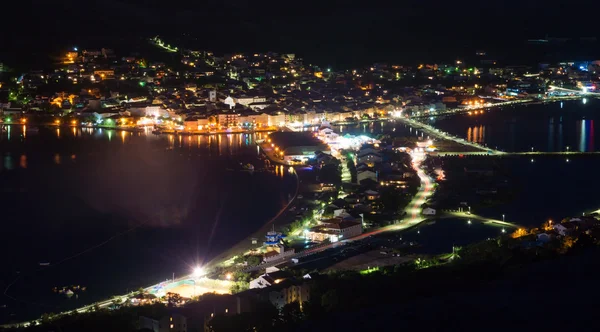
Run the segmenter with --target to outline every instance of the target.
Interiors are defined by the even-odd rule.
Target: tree
[[[234,294],[242,292],[249,289],[249,283],[247,282],[242,281],[238,281],[234,283],[230,288],[231,293]]]
[[[262,260],[261,260],[260,256],[250,255],[251,256],[246,256],[246,261],[249,266],[256,266],[260,264]]]
[[[338,306],[339,298],[336,289],[330,289],[324,293],[321,297],[321,306],[322,306],[324,310],[328,312],[333,310]]]
[[[245,262],[245,257],[241,255],[237,255],[239,256],[235,256],[234,260],[232,261],[236,264],[241,264]]]
[[[180,295],[177,293],[168,292],[166,295],[166,297],[168,304],[169,307],[172,307],[179,303],[182,299]]]
[[[239,281],[248,282],[251,280],[251,275],[248,273],[240,271],[237,271],[233,273],[233,278],[235,281]]]
[[[332,164],[327,164],[322,167],[320,171],[319,176],[320,180],[325,183],[330,183],[337,184],[341,183],[341,172],[339,168],[339,166]]]
[[[304,319],[304,314],[302,310],[299,302],[293,302],[285,305],[281,310],[281,316],[285,324],[296,324]]]

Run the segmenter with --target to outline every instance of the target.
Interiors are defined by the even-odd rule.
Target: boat
[[[50,266],[50,262],[40,262],[39,265],[42,266]]]
[[[241,167],[245,170],[252,171],[254,171],[255,168],[254,167],[252,164],[249,163],[244,165]]]

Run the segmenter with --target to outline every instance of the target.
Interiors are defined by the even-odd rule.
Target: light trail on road
[[[411,202],[407,206],[405,211],[410,218],[409,220],[400,223],[379,228],[362,234],[352,238],[306,250],[299,253],[294,257],[302,257],[339,246],[350,242],[363,240],[368,237],[389,231],[399,231],[408,229],[417,225],[426,219],[420,216],[421,210],[421,206],[425,203],[427,199],[433,192],[433,183],[431,179],[420,167],[421,163],[425,158],[425,154],[413,154],[413,165],[420,179],[421,183],[419,190]]]

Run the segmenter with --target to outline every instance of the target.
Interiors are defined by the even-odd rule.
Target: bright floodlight
[[[195,277],[199,277],[204,273],[203,268],[199,267],[196,267],[195,269],[194,267],[193,274]]]

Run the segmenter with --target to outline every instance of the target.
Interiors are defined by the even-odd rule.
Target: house
[[[250,281],[249,289],[264,288],[269,287],[273,285],[277,284],[291,277],[291,276],[288,272],[282,271],[275,267],[271,267],[266,270],[265,274],[262,275],[253,280]]]
[[[147,330],[155,332],[159,332],[159,323],[157,320],[147,317],[143,316],[139,316],[137,326],[138,330]]]
[[[358,152],[357,157],[366,156],[364,155],[372,154],[379,155],[379,151],[373,148],[369,147],[364,147]]]
[[[184,123],[185,132],[186,131],[195,131],[200,129],[200,127],[197,119],[186,119]]]
[[[366,190],[364,193],[367,200],[371,201],[376,200],[380,197],[380,194],[378,192],[371,190]]]
[[[552,238],[551,234],[545,233],[539,233],[541,234],[537,234],[536,240],[541,243],[545,243],[549,242]]]
[[[422,214],[425,215],[430,215],[432,216],[436,214],[436,210],[432,208],[428,207],[422,210]]]
[[[572,234],[577,228],[576,224],[572,222],[568,222],[564,223],[556,224],[553,227],[556,232],[561,235],[564,236]]]
[[[236,313],[253,312],[262,307],[258,304],[268,301],[279,309],[290,303],[299,302],[301,307],[304,302],[310,301],[310,283],[311,276],[307,274],[302,279],[288,278],[268,287],[250,289],[235,295],[236,301]]]
[[[369,179],[374,180],[372,181],[377,181],[377,173],[369,170],[364,170],[366,171],[358,172],[357,175],[357,180],[359,183],[364,180]]]
[[[338,217],[323,221],[321,225],[311,228],[305,235],[306,238],[314,242],[321,242],[327,240],[331,242],[337,242],[341,238],[345,239],[360,235],[363,231],[361,222],[345,219]]]
[[[159,324],[159,328],[158,332],[187,332],[187,320],[185,316],[178,314],[171,314],[160,319]]]
[[[296,302],[300,303],[302,308],[302,303],[310,300],[310,285],[306,282],[300,282],[288,279],[276,285],[268,290],[268,294],[269,300],[273,305],[279,309],[283,308],[287,304]]]
[[[370,154],[365,154],[357,158],[358,163],[363,163],[370,167],[374,167],[376,163],[380,163],[382,162],[382,158],[379,154],[373,153],[368,153]]]

